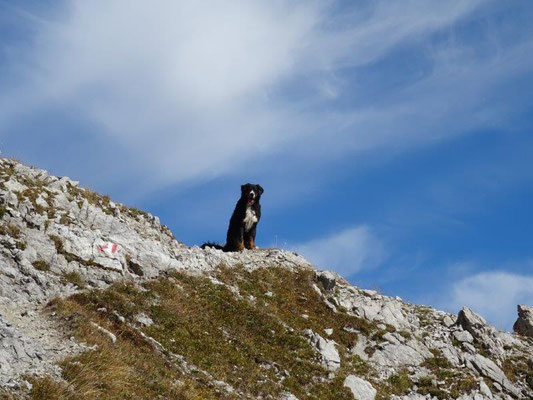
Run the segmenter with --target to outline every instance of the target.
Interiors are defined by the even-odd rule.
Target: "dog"
[[[260,198],[264,191],[260,185],[247,183],[241,186],[241,196],[236,205],[230,220],[227,235],[226,243],[223,247],[220,244],[209,242],[203,244],[200,248],[210,247],[223,250],[225,252],[230,252],[241,251],[245,249],[253,250],[255,247],[255,241],[257,226],[261,216],[261,211]]]

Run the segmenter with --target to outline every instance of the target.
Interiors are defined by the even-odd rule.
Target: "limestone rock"
[[[504,346],[506,345],[505,340],[502,339],[503,336],[492,327],[488,325],[486,321],[482,317],[471,310],[467,307],[463,307],[461,311],[459,312],[456,324],[460,326],[471,334],[473,338],[483,345],[491,354],[501,360],[505,359],[506,353]]]
[[[433,357],[433,355],[421,342],[412,341],[408,344],[386,344],[382,349],[376,350],[371,359],[374,363],[383,366],[395,367],[408,366],[415,366],[419,365],[427,359]]]
[[[464,342],[471,343],[473,342],[473,336],[467,331],[454,331],[453,334],[454,338],[460,342]]]
[[[483,331],[487,326],[487,322],[481,316],[477,314],[467,307],[463,307],[459,313],[456,323],[472,334],[472,336],[478,338],[482,335]]]
[[[289,392],[283,392],[280,397],[280,400],[298,400],[298,398],[296,396]]]
[[[336,278],[334,274],[332,272],[328,271],[317,271],[316,274],[316,278],[318,282],[322,283],[323,286],[325,290],[330,291],[335,287],[336,283]]]
[[[355,400],[374,400],[376,396],[377,392],[369,382],[353,375],[348,375],[344,381],[343,386],[349,388],[353,395]]]
[[[482,380],[480,383],[480,392],[487,398],[492,398],[492,393],[490,389],[486,383]]]
[[[115,335],[113,333],[106,329],[93,322],[91,322],[91,326],[92,326],[104,334],[110,339],[112,343],[115,343],[117,339]]]
[[[334,341],[325,339],[317,333],[314,332],[310,329],[305,330],[305,335],[309,338],[310,342],[314,347],[320,354],[322,358],[323,364],[326,369],[333,372],[339,369],[341,364],[341,360]]]
[[[147,327],[153,325],[153,320],[147,316],[143,313],[135,316],[135,320],[140,324]]]
[[[365,319],[390,325],[397,329],[402,329],[411,325],[406,317],[401,301],[380,295],[375,292],[369,295],[367,291],[363,292],[362,296],[344,288],[339,288],[339,292],[336,298],[340,305],[353,313],[357,316]]]
[[[533,308],[525,305],[518,305],[518,318],[513,327],[514,331],[518,333],[526,336],[533,337]]]

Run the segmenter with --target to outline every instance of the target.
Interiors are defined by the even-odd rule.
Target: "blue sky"
[[[259,183],[266,189],[257,240],[259,247],[277,246],[301,252],[321,268],[337,270],[356,285],[456,312],[467,304],[498,326],[510,330],[518,303],[533,304],[532,202],[533,196],[533,112],[533,4],[529,2],[408,0],[402,1],[260,1],[150,2],[118,0],[0,1],[0,149],[3,154],[77,180],[124,203],[144,208],[159,216],[185,244],[195,245],[207,240],[224,241],[226,226],[243,182]]]

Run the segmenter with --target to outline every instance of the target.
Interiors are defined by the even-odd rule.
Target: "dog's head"
[[[260,197],[264,191],[263,189],[260,185],[247,183],[241,186],[241,198],[245,199],[248,205],[250,206],[259,201]]]

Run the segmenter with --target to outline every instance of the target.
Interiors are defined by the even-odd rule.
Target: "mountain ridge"
[[[523,336],[498,331],[467,307],[455,315],[352,286],[334,272],[320,271],[296,253],[275,249],[262,249],[231,253],[185,246],[152,214],[113,202],[110,198],[79,187],[79,183],[9,159],[0,159],[0,398],[285,398],[429,399],[433,398],[488,399],[533,398],[533,340],[528,335],[531,324],[525,307],[519,325]]]

